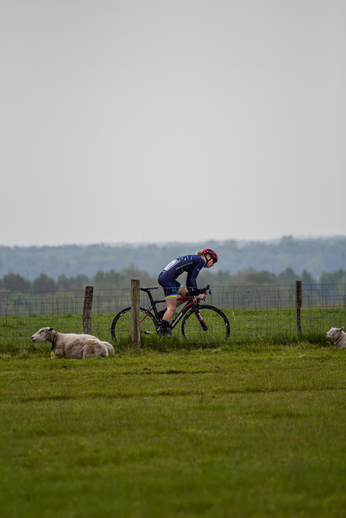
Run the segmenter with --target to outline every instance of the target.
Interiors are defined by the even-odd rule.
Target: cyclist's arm
[[[202,257],[198,256],[197,255],[195,259],[194,257],[194,266],[192,270],[188,272],[186,283],[187,283],[187,287],[188,289],[192,289],[195,295],[198,296],[199,292],[197,284],[196,279],[200,271],[203,267],[205,263]]]

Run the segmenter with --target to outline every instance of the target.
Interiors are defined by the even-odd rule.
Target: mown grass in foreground
[[[0,355],[0,467],[1,473],[0,497],[2,517],[118,517],[122,518],[191,517],[297,517],[342,517],[346,506],[343,478],[346,466],[344,433],[346,422],[346,353],[335,348],[319,347],[303,342],[294,346],[235,346],[226,352],[219,349],[162,353],[148,349],[139,352],[132,348],[107,360],[70,361],[49,359],[49,352],[23,356]]]

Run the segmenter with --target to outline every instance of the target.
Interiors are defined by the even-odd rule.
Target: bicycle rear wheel
[[[124,309],[117,314],[112,323],[111,328],[111,336],[114,341],[120,341],[129,337],[131,337],[131,307]],[[142,334],[149,335],[154,335],[157,333],[157,329],[159,325],[154,315],[143,308],[140,308],[140,330]]]
[[[200,305],[198,310],[190,309],[186,314],[182,322],[182,333],[184,337],[206,343],[226,340],[229,336],[230,332],[230,327],[229,322],[225,314],[216,307],[207,305]]]

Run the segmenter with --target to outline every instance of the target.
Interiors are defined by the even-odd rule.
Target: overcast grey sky
[[[0,245],[35,245],[84,244],[104,242],[148,242],[238,239],[268,239],[286,236],[346,235],[346,0],[0,0],[1,10],[0,160],[1,174],[0,215]]]

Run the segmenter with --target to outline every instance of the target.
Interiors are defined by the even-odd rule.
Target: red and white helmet
[[[209,254],[213,258],[214,264],[217,263],[218,259],[218,256],[214,250],[207,248],[203,250],[204,255],[205,254]]]

